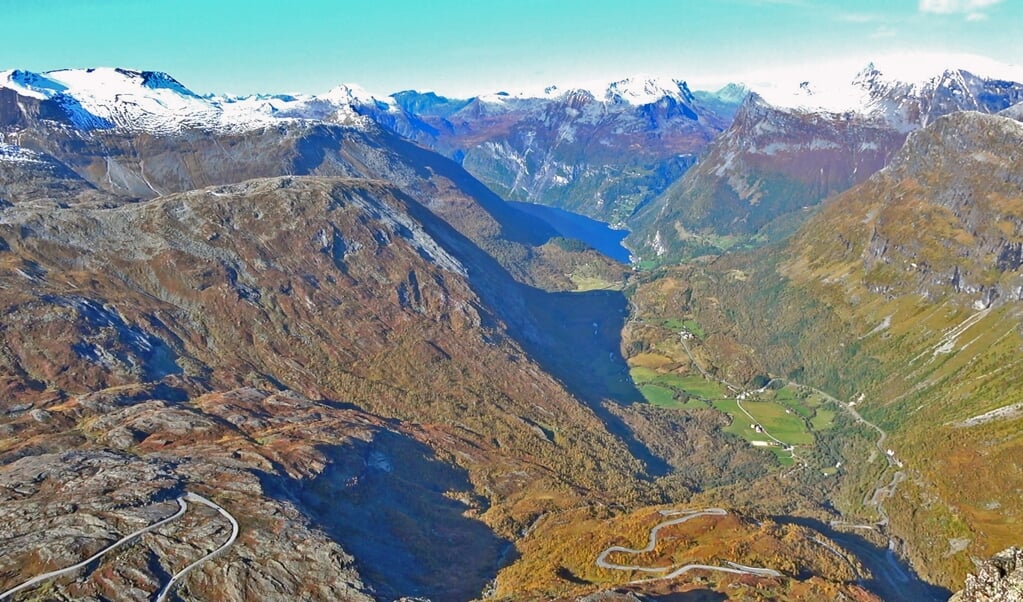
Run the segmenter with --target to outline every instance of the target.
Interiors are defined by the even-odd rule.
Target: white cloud
[[[987,17],[982,11],[987,8],[1001,2],[1003,0],[919,0],[919,10],[924,13],[943,14],[965,14],[969,20],[979,20]]]

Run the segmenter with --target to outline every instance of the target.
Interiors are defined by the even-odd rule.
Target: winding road
[[[885,594],[884,598],[931,600],[943,599],[940,592],[936,593],[929,585],[910,574],[902,564],[896,550],[896,541],[889,532],[889,515],[884,506],[886,500],[893,497],[897,488],[907,477],[901,462],[885,448],[888,434],[884,429],[864,418],[855,408],[855,403],[842,401],[816,388],[784,379],[772,378],[770,384],[777,382],[815,393],[848,413],[855,421],[875,431],[878,436],[873,446],[888,464],[878,477],[872,492],[864,496],[863,505],[875,508],[878,518],[874,523],[856,523],[836,520],[829,522],[832,528],[850,530],[868,530],[877,532],[888,541],[887,549],[880,552],[857,538],[845,536],[840,530],[831,537],[869,566],[875,577],[871,589],[879,589]],[[687,356],[703,377],[720,383],[734,392],[740,391],[733,384],[709,374],[696,359],[685,337],[680,335],[680,341]],[[785,476],[809,465],[805,459],[797,457],[793,446],[792,451],[796,466],[782,474]],[[631,302],[631,321],[644,321],[636,317],[639,313],[638,307]],[[739,409],[752,419],[751,415],[738,403]],[[776,437],[765,431],[765,435],[777,441]],[[686,572],[680,569],[675,572],[680,574]],[[909,597],[905,596],[909,592],[913,594]],[[694,565],[689,568],[702,568]]]
[[[17,593],[33,587],[50,579],[72,574],[84,568],[105,555],[135,540],[144,534],[151,532],[183,516],[187,510],[187,501],[204,504],[217,510],[229,520],[232,526],[232,533],[228,540],[215,550],[189,565],[174,575],[159,593],[156,601],[163,602],[174,586],[192,569],[222,552],[234,542],[238,536],[239,526],[234,517],[222,507],[202,496],[190,492],[175,499],[179,506],[178,511],[168,517],[126,535],[112,544],[100,550],[88,558],[72,566],[38,575],[12,588],[0,593],[0,600],[8,599]]]
[[[883,505],[885,499],[893,496],[897,487],[906,477],[905,471],[897,470],[893,475],[890,481],[884,482],[884,472],[869,498],[864,498],[864,505],[874,506],[880,518],[877,522],[870,524],[855,524],[839,521],[831,521],[830,526],[858,529],[883,529],[889,524],[889,517]],[[867,420],[857,411],[852,403],[843,402],[828,394],[812,387],[788,381],[792,385],[818,394],[850,414],[858,422],[877,432],[879,436],[874,445],[880,455],[886,459],[889,468],[901,468],[900,464],[893,456],[888,454],[885,445],[888,433],[875,424]]]
[[[905,473],[897,469],[889,482],[879,481],[870,497],[864,499],[864,505],[874,506],[880,519],[872,524],[856,524],[839,521],[832,521],[830,526],[858,529],[867,529],[882,530],[889,524],[889,517],[883,505],[884,500],[893,496],[897,487],[905,478]],[[812,387],[781,378],[772,378],[769,384],[777,382],[817,394],[850,414],[856,421],[876,431],[879,435],[874,445],[882,457],[886,459],[889,468],[900,468],[899,464],[893,456],[887,453],[885,446],[888,434],[877,425],[867,420],[855,409],[854,404],[841,401],[831,395]],[[712,377],[697,361],[684,337],[679,337],[683,347],[691,362],[705,378],[719,382],[734,391],[739,389],[723,379]],[[763,433],[769,438],[789,448],[793,458],[803,467],[807,466],[807,462],[797,456],[794,446],[788,446],[774,436],[761,426]],[[737,397],[736,402],[739,409],[756,424],[757,420],[742,405],[741,401]]]
[[[134,540],[144,534],[152,531],[182,516],[187,509],[187,505],[182,497],[176,499],[180,509],[174,514],[148,526],[142,528],[123,537],[114,543],[100,550],[85,560],[71,566],[39,575],[23,583],[0,594],[0,600],[6,599],[21,591],[35,586],[49,579],[71,574],[85,567],[110,552]]]
[[[876,577],[872,588],[880,591],[885,599],[935,600],[935,594],[928,585],[907,572],[901,564],[895,549],[895,540],[888,531],[889,516],[884,506],[885,500],[893,496],[897,487],[907,476],[901,468],[901,463],[885,449],[888,433],[877,425],[863,418],[852,403],[842,401],[816,388],[782,379],[776,380],[819,395],[845,411],[858,422],[877,432],[878,438],[873,445],[887,463],[887,468],[881,474],[872,494],[864,499],[864,506],[874,506],[879,518],[875,523],[851,523],[843,521],[832,521],[828,524],[835,529],[870,530],[880,533],[888,542],[887,549],[882,554],[854,539],[832,535],[832,539],[838,541],[864,562],[870,559],[869,567]],[[886,480],[886,474],[892,468],[896,469],[890,480]]]
[[[678,567],[646,567],[635,565],[624,565],[606,561],[609,555],[615,553],[624,553],[634,555],[650,552],[655,549],[661,529],[688,521],[701,516],[723,516],[728,514],[726,510],[719,508],[710,508],[702,510],[661,510],[660,513],[665,516],[682,515],[681,517],[668,520],[660,523],[651,529],[646,547],[639,549],[628,548],[621,546],[610,546],[599,554],[595,562],[599,568],[650,573],[667,573],[658,577],[635,581],[631,583],[641,583],[675,578],[693,570],[703,570],[771,577],[782,577],[782,573],[772,569],[753,567],[727,562],[727,566],[720,566],[691,563]]]
[[[158,594],[155,602],[164,602],[174,587],[191,571],[198,566],[226,550],[237,538],[239,531],[239,525],[235,518],[221,506],[202,496],[189,492],[184,497],[189,501],[204,504],[220,512],[232,525],[231,535],[221,546],[190,564],[175,574],[171,578]]]

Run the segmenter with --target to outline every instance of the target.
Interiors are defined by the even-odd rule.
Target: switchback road
[[[636,555],[652,551],[656,547],[659,532],[664,528],[682,523],[701,516],[727,516],[727,511],[720,508],[710,508],[702,510],[661,510],[661,514],[666,516],[679,515],[682,516],[662,522],[651,529],[646,547],[639,549],[628,548],[621,546],[611,546],[604,550],[597,558],[595,562],[598,567],[606,569],[665,574],[658,577],[632,582],[636,583],[676,578],[692,570],[703,570],[760,576],[781,577],[782,573],[772,569],[753,567],[727,562],[727,566],[720,566],[690,563],[679,567],[647,567],[635,565],[625,565],[608,562],[607,557],[614,553],[621,553]]]
[[[161,590],[156,598],[157,602],[165,602],[173,588],[192,570],[226,550],[237,539],[239,532],[239,523],[227,510],[203,496],[189,492],[175,500],[179,506],[178,511],[170,516],[126,535],[112,544],[100,550],[88,558],[74,565],[39,575],[0,594],[0,600],[8,599],[20,592],[38,585],[50,579],[72,574],[84,568],[111,552],[134,541],[142,535],[153,531],[181,517],[187,510],[187,502],[199,503],[215,509],[231,523],[231,533],[227,540],[216,549],[193,562],[173,575]]]
[[[174,587],[193,569],[227,549],[237,538],[239,531],[239,525],[235,518],[221,506],[202,496],[189,492],[184,497],[189,501],[204,504],[218,511],[230,522],[232,529],[230,536],[221,546],[190,564],[173,575],[157,596],[156,602],[164,602]]]
[[[152,531],[182,516],[187,508],[184,498],[180,497],[176,500],[179,505],[179,510],[174,514],[148,526],[142,528],[123,537],[114,543],[100,550],[85,560],[71,566],[39,575],[23,583],[0,594],[0,600],[8,599],[17,593],[35,586],[47,580],[76,572],[92,563],[108,553],[124,545],[133,541],[142,535]]]

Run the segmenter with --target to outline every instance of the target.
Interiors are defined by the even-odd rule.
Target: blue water
[[[630,263],[630,253],[621,243],[628,234],[628,230],[619,230],[611,228],[609,224],[578,214],[557,208],[534,204],[509,201],[509,204],[522,211],[546,222],[564,237],[577,239],[582,241],[608,257],[624,263]]]

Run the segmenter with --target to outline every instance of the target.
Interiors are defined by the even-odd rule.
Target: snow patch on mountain
[[[379,100],[356,86],[341,86],[322,96],[259,95],[247,97],[199,96],[166,73],[113,68],[57,70],[41,74],[18,70],[0,71],[0,86],[27,98],[52,101],[61,107],[72,125],[80,129],[116,129],[160,135],[168,135],[191,129],[210,131],[245,131],[277,124],[283,119],[331,120],[354,125],[365,124],[367,120],[359,116],[353,106],[373,101],[378,109],[394,100]]]
[[[614,81],[594,81],[565,85],[548,85],[540,89],[525,88],[517,91],[500,91],[476,96],[480,101],[493,104],[518,103],[525,101],[563,101],[575,95],[587,95],[594,100],[611,104],[626,104],[638,107],[653,104],[665,98],[670,98],[685,104],[693,102],[693,95],[684,81],[670,78],[647,75],[638,75]]]
[[[964,73],[979,78],[1023,82],[1023,68],[998,62],[985,57],[973,55],[929,53],[905,53],[898,55],[882,56],[868,62],[848,60],[806,65],[799,65],[747,74],[740,79],[772,106],[803,112],[854,113],[897,120],[899,107],[892,106],[893,99],[922,98],[940,88],[968,91],[976,87],[964,79]]]
[[[33,151],[18,146],[0,142],[0,162],[7,163],[35,163],[42,164],[46,162],[41,155]]]
[[[340,85],[317,97],[318,98],[338,105],[359,106],[373,106],[379,110],[398,110],[398,105],[395,99],[389,96],[381,98],[370,93],[360,86],[349,83]]]
[[[211,101],[223,112],[226,122],[240,124],[244,127],[259,127],[286,120],[302,120],[325,121],[354,125],[365,124],[367,119],[359,115],[352,104],[323,96],[303,95],[254,95],[243,97],[209,97]]]
[[[680,102],[692,102],[692,95],[685,83],[681,80],[640,76],[640,77],[629,78],[608,84],[604,92],[604,98],[610,102],[623,102],[638,106],[656,103],[663,98],[672,98]]]

